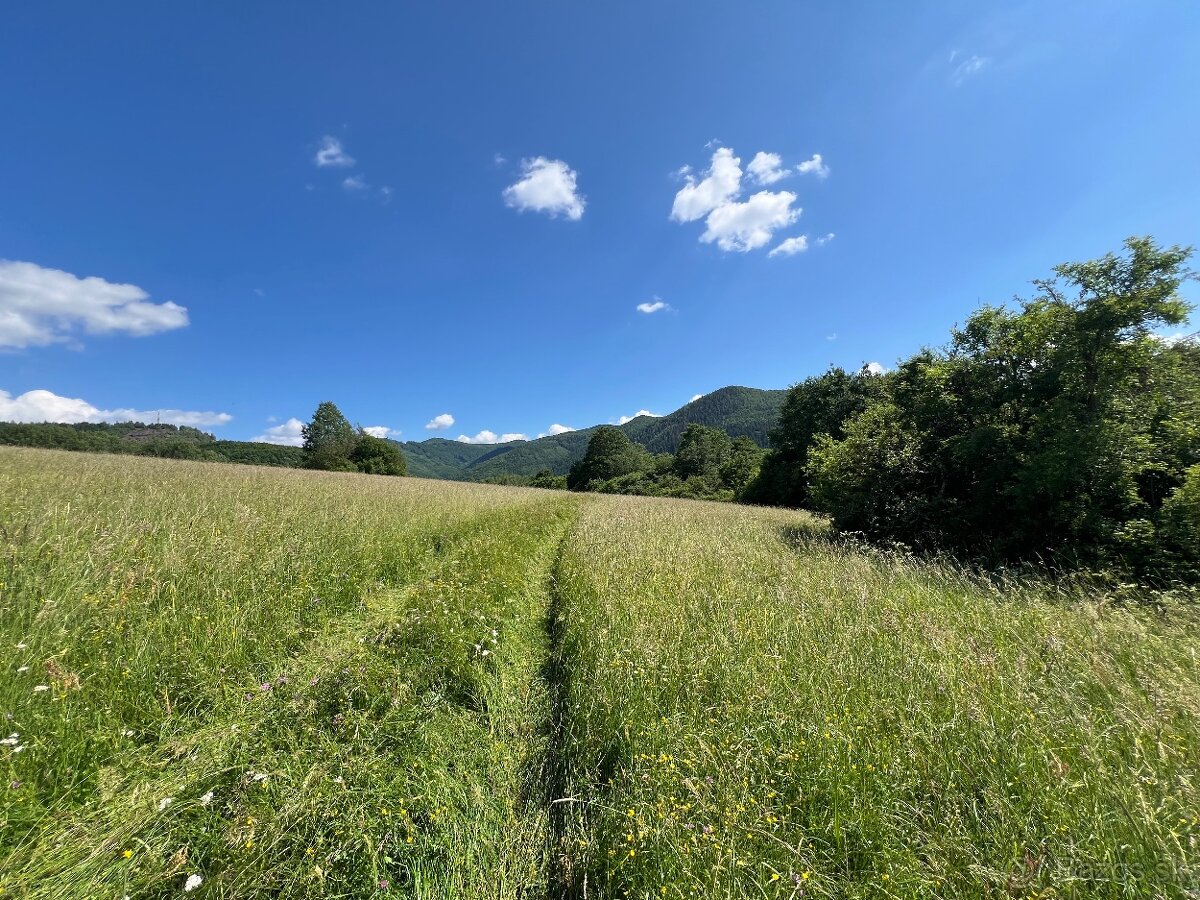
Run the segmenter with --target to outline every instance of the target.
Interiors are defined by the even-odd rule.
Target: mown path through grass
[[[546,893],[549,839],[545,773],[551,696],[544,679],[551,570],[578,504],[545,492],[497,493],[486,502],[398,533],[407,554],[415,543],[425,547],[404,569],[350,591],[336,613],[319,618],[248,663],[244,676],[218,664],[224,648],[219,641],[192,659],[188,683],[208,685],[207,702],[181,709],[182,686],[163,663],[186,644],[128,648],[160,657],[146,670],[148,696],[178,699],[157,704],[151,721],[102,723],[119,738],[94,756],[91,776],[51,762],[55,756],[83,761],[88,751],[71,747],[72,740],[94,739],[97,723],[78,720],[93,679],[33,692],[44,672],[0,686],[32,753],[6,759],[20,788],[5,794],[0,879],[8,894],[27,897],[168,896],[199,876],[206,896],[298,896],[531,897]],[[54,653],[64,668],[84,662],[93,627],[104,629],[105,603],[95,617],[74,611],[70,627],[51,626],[58,602],[48,608],[41,596],[53,583],[48,559],[24,545],[12,547],[5,625],[15,625],[30,657],[32,640],[75,643]],[[81,541],[61,540],[53,565],[59,577],[95,549],[93,533]],[[220,566],[207,581],[189,584],[189,592],[220,593]],[[116,473],[102,463],[86,469],[87,481]],[[37,527],[70,528],[53,514]],[[136,676],[122,658],[122,687]],[[22,600],[41,605],[31,616],[19,608]],[[150,601],[140,615],[145,622],[158,604]],[[202,554],[196,562],[211,568],[217,561]],[[297,621],[290,615],[279,618],[280,630]]]

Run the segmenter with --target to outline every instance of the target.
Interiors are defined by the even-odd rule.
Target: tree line
[[[1154,330],[1184,324],[1192,308],[1179,292],[1183,282],[1195,276],[1186,266],[1192,248],[1159,246],[1150,238],[1129,238],[1124,253],[1055,267],[1054,277],[1034,282],[1039,293],[1012,308],[985,306],[952,331],[946,347],[922,350],[883,375],[834,369],[791,387],[759,476],[743,495],[751,502],[806,507],[829,516],[837,529],[997,563],[1037,558],[1120,571],[1167,581],[1200,576],[1200,345],[1192,338],[1162,339]]]

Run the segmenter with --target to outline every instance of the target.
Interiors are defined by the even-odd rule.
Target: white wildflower
[[[260,783],[265,781],[269,776],[265,773],[252,773],[252,781]]]
[[[184,886],[184,892],[191,892],[202,885],[203,880],[201,876],[197,874],[193,874],[188,876]]]
[[[160,812],[166,809],[173,801],[173,797],[166,797],[161,799],[158,803],[157,807]]]
[[[29,665],[25,665],[18,668],[17,671],[19,673],[24,673],[29,671]]]
[[[16,746],[19,742],[19,733],[12,733],[10,736],[4,739],[0,739],[0,745],[11,746]]]
[[[40,684],[33,688],[33,692],[38,693],[47,691],[50,689],[48,685]]]
[[[214,792],[210,790],[201,796],[199,801],[202,806],[207,806],[211,803],[214,798]]]
[[[27,644],[23,642],[16,644],[16,649],[20,650],[24,650],[27,649]]]

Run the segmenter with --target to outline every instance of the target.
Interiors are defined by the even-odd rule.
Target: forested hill
[[[432,439],[420,442],[406,442],[401,445],[407,460],[409,475],[421,477],[478,480],[507,474],[529,476],[543,470],[565,475],[573,463],[583,458],[591,435],[599,425],[589,428],[533,440],[490,445],[473,445],[445,439]],[[768,433],[777,420],[787,391],[730,386],[705,395],[662,417],[641,416],[621,426],[630,439],[654,453],[675,452],[683,431],[689,423],[721,428],[733,437],[745,436],[766,447]]]

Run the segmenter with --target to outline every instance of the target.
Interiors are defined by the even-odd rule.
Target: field
[[[702,503],[4,448],[0,453],[0,729],[0,898],[347,897],[494,898],[1195,897],[1200,889],[1200,617],[1189,607],[1145,607],[1031,579],[983,579],[950,566],[840,543],[804,513]]]

